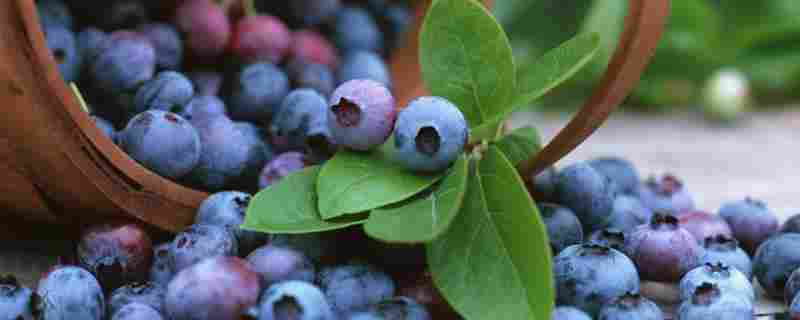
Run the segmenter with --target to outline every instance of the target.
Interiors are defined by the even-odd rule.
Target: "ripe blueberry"
[[[290,280],[298,280],[313,283],[315,279],[315,268],[311,260],[302,253],[296,250],[282,246],[266,245],[257,249],[248,255],[246,259],[250,264],[255,272],[259,274],[261,281],[262,287],[266,288],[278,282]]]
[[[201,141],[197,131],[188,121],[173,113],[159,110],[149,110],[134,117],[119,135],[120,147],[127,152],[129,156],[147,168],[167,178],[178,178],[187,174],[201,162]]]
[[[146,280],[152,263],[152,257],[153,251],[151,239],[142,228],[134,224],[104,224],[85,229],[77,248],[77,254],[80,265],[93,273],[107,291],[113,290],[127,283]]]
[[[719,211],[719,215],[727,221],[733,231],[733,235],[747,252],[754,253],[760,244],[772,235],[777,232],[779,225],[778,219],[767,207],[763,201],[753,199],[748,197],[740,201],[730,202],[723,205]]]
[[[64,26],[57,24],[51,24],[45,26],[43,30],[46,39],[46,43],[52,54],[58,67],[60,73],[64,81],[69,82],[76,81],[79,77],[82,60],[78,46],[73,32],[68,29]]]
[[[303,169],[308,165],[306,157],[303,153],[295,152],[289,152],[280,154],[270,161],[263,169],[260,175],[259,182],[259,188],[264,189],[274,184],[294,172]]]
[[[211,225],[193,225],[176,236],[172,242],[169,250],[171,266],[174,272],[179,272],[207,258],[222,256],[236,256],[238,248],[235,238],[229,229],[223,227]]]
[[[642,296],[638,293],[629,292],[619,297],[602,307],[598,317],[599,320],[663,320],[664,316],[660,308],[652,301]]]
[[[258,61],[267,61],[276,64],[281,63],[285,57],[289,54],[290,47],[293,41],[291,33],[288,28],[279,18],[268,15],[254,15],[245,17],[236,23],[230,45],[231,53],[246,63],[250,63]]]
[[[187,177],[187,184],[215,192],[230,188],[241,181],[242,177],[247,174],[254,160],[265,161],[265,145],[256,143],[246,136],[247,132],[235,122],[225,116],[216,116],[199,118],[195,116],[193,123],[197,128],[203,151],[200,156],[199,163]]]
[[[148,305],[139,303],[130,303],[120,308],[112,315],[111,320],[162,320],[164,319],[160,312]]]
[[[689,271],[679,282],[679,288],[681,300],[688,300],[699,286],[705,283],[712,283],[718,286],[721,290],[727,294],[734,294],[741,295],[755,302],[755,292],[748,278],[737,269],[721,263],[712,264],[708,263]]]
[[[678,214],[695,209],[694,201],[691,195],[685,187],[682,181],[670,174],[666,174],[659,178],[651,177],[639,186],[638,195],[644,205],[654,211],[658,212],[674,214]]]
[[[617,192],[613,183],[605,176],[599,173],[592,167],[585,163],[576,163],[561,170],[557,178],[556,187],[559,203],[573,210],[583,225],[585,231],[589,231],[604,228],[607,224],[612,211]]]
[[[224,102],[219,97],[210,95],[200,95],[193,98],[184,106],[182,110],[179,110],[178,115],[195,124],[218,116],[226,116],[226,107]]]
[[[181,66],[183,57],[183,43],[177,30],[172,25],[164,23],[151,23],[140,26],[138,30],[152,43],[156,53],[156,63],[159,69],[164,70],[179,70]]]
[[[440,97],[421,97],[414,100],[398,114],[394,130],[394,143],[396,151],[394,159],[411,171],[434,172],[443,170],[450,166],[463,151],[469,135],[467,122],[459,109],[449,101]]]
[[[358,50],[364,50],[378,52],[382,50],[383,46],[383,35],[377,23],[367,10],[359,7],[347,6],[338,11],[333,27],[333,38],[335,43],[342,51],[347,52]]]
[[[635,262],[643,279],[655,281],[672,282],[680,280],[683,275],[698,266],[699,260],[703,251],[696,239],[686,230],[680,227],[678,220],[675,216],[655,213],[650,223],[638,227],[626,237],[625,251]]]
[[[42,0],[36,1],[36,5],[40,23],[45,27],[53,25],[61,26],[68,29],[73,28],[73,17],[67,4],[62,0]]]
[[[639,186],[640,182],[640,177],[638,172],[634,165],[630,161],[616,157],[603,157],[590,160],[587,163],[600,173],[606,176],[619,186],[620,192],[628,194],[634,194]]]
[[[38,311],[37,309],[38,296],[29,289],[19,284],[16,278],[11,276],[0,277],[0,313],[5,319],[14,320],[33,320]]]
[[[753,272],[759,283],[771,297],[778,298],[783,297],[785,286],[791,273],[796,269],[800,267],[800,234],[790,233],[783,233],[770,238],[764,242],[759,246],[753,259]]]
[[[711,263],[713,264],[721,262],[727,265],[734,267],[744,274],[748,279],[752,279],[753,274],[752,269],[752,261],[745,251],[738,247],[738,241],[731,237],[722,236],[708,237],[704,241],[704,252],[700,260],[700,264]]]
[[[617,250],[621,252],[625,253],[625,242],[626,236],[624,231],[618,229],[612,228],[607,228],[598,230],[591,234],[589,238],[589,242],[609,247]]]
[[[392,131],[396,119],[395,100],[390,91],[384,86],[374,81],[366,80],[353,80],[343,84],[336,89],[330,99],[327,118],[328,126],[335,143],[354,150],[364,151],[372,149],[384,143]]]
[[[156,54],[155,49],[148,39],[139,34],[126,31],[118,31],[111,34],[101,46],[100,52],[95,59],[91,61],[90,73],[96,87],[108,93],[113,94],[132,92],[142,84],[152,78],[155,72],[156,64]]]
[[[754,318],[753,313],[753,303],[745,297],[739,295],[724,293],[717,285],[710,283],[704,283],[697,287],[690,299],[683,301],[677,311],[677,320],[699,320],[712,319],[751,320]]]
[[[591,317],[581,310],[574,307],[566,306],[560,306],[555,308],[551,316],[551,320],[591,320]]]
[[[154,247],[153,260],[149,274],[149,281],[151,282],[165,287],[174,275],[170,259],[171,256],[169,252],[171,243],[167,242]]]
[[[548,236],[553,255],[556,255],[565,248],[575,244],[579,244],[583,242],[583,231],[580,222],[573,212],[569,209],[555,204],[545,203],[540,203],[538,207],[547,229]]]
[[[315,90],[322,95],[327,97],[333,92],[336,80],[330,67],[320,64],[308,63],[302,60],[293,59],[287,66],[287,72],[294,87],[299,88],[307,88]]]
[[[265,123],[271,117],[290,90],[290,85],[288,77],[283,71],[273,64],[265,62],[261,62],[248,65],[241,71],[233,84],[233,91],[231,95],[229,109],[233,118],[240,120],[244,120],[259,123]]]
[[[552,202],[557,201],[556,189],[558,173],[554,167],[549,167],[534,177],[533,176],[532,189],[532,194],[533,198],[540,202]]]
[[[353,51],[344,56],[336,71],[337,83],[344,83],[353,80],[365,79],[374,81],[382,84],[387,87],[392,87],[391,75],[385,61],[376,53],[368,51]]]
[[[160,313],[164,313],[164,301],[166,293],[166,287],[152,282],[138,282],[125,285],[116,289],[109,295],[108,302],[108,314],[115,314],[125,306],[132,303],[137,303],[146,305]]]
[[[733,233],[727,222],[722,217],[706,212],[697,210],[693,210],[682,213],[678,216],[680,226],[688,231],[693,235],[698,242],[702,244],[706,238],[719,236],[732,237]]]
[[[287,150],[305,150],[311,142],[332,146],[332,141],[327,122],[327,100],[316,91],[309,89],[298,89],[293,91],[285,98],[272,121],[270,128],[270,134],[277,140],[286,144],[278,146]],[[318,146],[327,150],[326,146]]]
[[[582,244],[568,247],[555,257],[553,270],[555,279],[557,298],[557,303],[561,305],[571,305],[579,308],[595,316],[603,305],[628,292],[639,292],[639,276],[633,262],[623,253],[611,248],[596,244]]]
[[[197,212],[195,219],[195,224],[208,224],[228,228],[236,237],[240,253],[247,253],[260,246],[268,241],[268,236],[264,234],[241,229],[240,226],[244,221],[247,208],[251,200],[251,195],[242,192],[234,191],[226,191],[213,194],[203,201]]]
[[[652,217],[653,213],[649,208],[645,207],[637,197],[632,196],[625,194],[620,194],[615,198],[612,211],[609,218],[607,227],[617,229],[628,232],[645,223],[649,222]]]
[[[323,293],[320,289],[309,283],[301,281],[287,281],[277,283],[269,287],[263,294],[259,306],[258,320],[286,320],[290,319],[305,320],[332,320],[337,319],[332,310],[331,306]]]
[[[186,41],[185,45],[190,54],[199,58],[206,59],[211,59],[215,58],[224,52],[231,37],[231,24],[227,15],[223,8],[211,0],[186,0],[181,3],[175,14],[175,24],[180,31],[184,34]]]
[[[378,320],[385,319],[408,320],[428,320],[433,319],[425,307],[412,299],[402,296],[382,301],[377,304],[370,307],[368,311],[353,314],[347,319],[352,320]]]
[[[134,99],[134,108],[133,113],[139,113],[148,110],[158,110],[174,112],[179,112],[191,100],[195,93],[192,82],[182,74],[174,71],[166,71],[160,73],[150,80],[145,83],[138,89]]]
[[[369,306],[394,296],[395,290],[394,281],[386,274],[370,265],[356,262],[322,269],[318,276],[320,286],[336,314],[343,316],[350,313],[366,310]]]
[[[69,266],[58,266],[48,273],[38,282],[37,293],[40,298],[38,305],[40,312],[41,319],[65,319],[102,320],[105,316],[105,302],[102,288],[95,277],[88,271],[79,267]]]
[[[194,85],[197,96],[214,96],[219,95],[223,82],[223,75],[219,72],[211,70],[199,70],[188,73],[188,76]]]

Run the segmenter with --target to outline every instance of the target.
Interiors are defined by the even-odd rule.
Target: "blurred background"
[[[798,131],[800,125],[800,0],[672,0],[672,10],[667,29],[656,54],[637,88],[619,112],[615,113],[607,124],[559,165],[603,155],[616,155],[628,158],[638,165],[644,175],[671,172],[684,179],[703,209],[716,210],[722,202],[749,196],[765,199],[776,212],[784,216],[800,212],[800,203],[792,186],[800,177]],[[546,139],[552,138],[589,94],[603,72],[614,49],[627,11],[627,0],[566,1],[560,0],[498,0],[495,13],[509,34],[518,59],[530,59],[582,32],[598,32],[602,39],[602,48],[592,64],[572,80],[514,119],[517,125],[534,122]]]

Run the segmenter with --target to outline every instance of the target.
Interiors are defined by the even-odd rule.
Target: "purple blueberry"
[[[602,307],[598,317],[599,320],[661,320],[665,319],[664,315],[660,308],[652,301],[642,296],[638,293],[631,292],[623,295],[615,299],[611,302]]]
[[[330,99],[327,118],[328,126],[335,143],[354,150],[364,151],[372,149],[384,143],[391,133],[394,127],[396,115],[394,98],[390,91],[380,83],[369,80],[353,80],[343,84],[336,89]]]
[[[692,210],[678,215],[679,223],[681,227],[689,231],[700,244],[704,242],[706,238],[719,236],[732,237],[733,233],[728,224],[721,216],[698,210]]]
[[[114,0],[107,4],[102,13],[93,17],[98,25],[106,30],[114,30],[135,28],[149,20],[148,12],[143,1],[133,0]]]
[[[36,1],[36,5],[40,23],[46,27],[54,25],[63,27],[69,29],[73,28],[73,17],[69,7],[67,5],[63,0],[41,0]]]
[[[108,314],[116,314],[128,304],[135,303],[146,305],[160,313],[164,313],[164,301],[166,294],[166,287],[152,282],[139,282],[135,283],[131,283],[116,289],[109,295],[108,302]]]
[[[258,320],[333,320],[337,318],[334,314],[330,304],[321,290],[313,285],[309,283],[301,281],[286,281],[277,283],[269,287],[263,294],[259,304]]]
[[[175,272],[173,271],[170,259],[171,255],[169,252],[171,244],[172,243],[168,242],[154,247],[153,260],[149,274],[149,281],[151,282],[165,287],[172,278]]]
[[[620,251],[604,246],[590,243],[590,244],[573,245],[564,249],[559,255],[555,257],[553,266],[558,304],[575,306],[593,315],[597,314],[603,305],[628,292],[639,292],[639,275],[632,261]]]
[[[332,140],[327,121],[327,100],[316,91],[309,89],[298,89],[289,93],[282,103],[271,123],[270,132],[274,139],[286,143],[278,146],[287,150],[306,150],[312,142],[323,144],[321,151],[327,151],[331,148],[324,145],[332,146]]]
[[[294,31],[292,35],[293,41],[290,50],[294,60],[309,64],[319,64],[330,67],[335,67],[338,63],[338,55],[336,50],[332,44],[322,35],[316,31],[308,29]]]
[[[109,93],[114,94],[133,91],[154,76],[156,64],[156,51],[148,39],[140,35],[128,32],[116,32],[111,34],[103,44],[99,54],[91,63],[90,72],[95,86]]]
[[[551,320],[591,320],[591,317],[581,310],[574,307],[566,306],[560,306],[555,308],[551,316]]]
[[[336,81],[330,67],[320,64],[307,63],[307,62],[299,60],[292,60],[287,67],[287,72],[293,86],[297,88],[307,88],[315,90],[324,96],[328,96],[333,92]]]
[[[670,174],[666,174],[658,178],[652,177],[639,186],[638,195],[643,204],[647,207],[656,212],[677,214],[695,209],[694,200],[680,179]]]
[[[424,306],[410,298],[401,296],[382,301],[377,304],[370,307],[368,311],[352,314],[346,319],[351,320],[383,320],[387,319],[398,320],[431,320],[432,318]]]
[[[58,266],[48,273],[38,282],[37,293],[40,298],[38,305],[41,319],[65,319],[104,320],[106,307],[102,288],[95,277],[88,271],[79,267],[71,266]]]
[[[315,26],[329,21],[336,17],[336,13],[341,9],[341,0],[295,0],[289,2],[289,8],[292,15],[295,20],[300,22],[303,26]]]
[[[177,273],[207,258],[223,256],[236,256],[238,251],[236,240],[234,236],[229,229],[223,227],[211,225],[193,225],[177,235],[171,244],[169,252],[170,254],[170,264],[173,271]]]
[[[172,71],[164,71],[155,76],[154,78],[146,82],[138,89],[134,99],[134,113],[138,113],[150,110],[158,110],[174,112],[179,112],[191,100],[194,95],[194,87],[190,80],[180,73]]]
[[[336,314],[343,316],[351,313],[365,310],[370,306],[395,296],[395,283],[388,275],[370,265],[355,262],[342,265],[330,267],[322,269],[318,276],[320,286]]]
[[[73,32],[64,26],[57,24],[45,25],[43,30],[47,46],[50,50],[53,56],[63,79],[67,82],[72,82],[77,80],[80,76],[81,64],[82,60],[75,36]]]
[[[38,301],[38,296],[31,290],[19,284],[16,278],[11,276],[0,277],[0,313],[4,319],[15,320],[34,320],[38,310],[36,310]]]
[[[134,117],[119,135],[119,143],[121,148],[127,152],[129,156],[147,168],[162,176],[173,179],[184,176],[199,164],[201,159],[201,140],[196,129],[188,121],[173,113],[159,110],[149,110]]]
[[[236,320],[245,315],[247,310],[258,303],[260,288],[258,276],[244,260],[234,257],[213,257],[204,260],[178,273],[168,286],[165,301],[166,315],[173,320]]]
[[[383,46],[383,35],[378,25],[370,13],[363,8],[351,6],[346,6],[338,11],[332,28],[334,32],[332,36],[338,48],[344,52],[349,52],[359,50],[364,50],[378,52],[382,50]]]
[[[769,296],[776,298],[782,298],[784,293],[785,286],[791,273],[795,270],[800,267],[800,234],[792,233],[783,233],[770,238],[759,246],[753,259],[753,272],[759,283],[765,290]]]
[[[290,280],[298,280],[313,283],[315,279],[315,268],[310,259],[301,252],[284,246],[265,245],[257,249],[248,255],[246,259],[250,264],[255,272],[259,274],[261,281],[262,287],[266,288],[278,282]]]
[[[225,191],[213,194],[201,203],[200,207],[197,212],[195,219],[195,224],[208,224],[228,228],[236,237],[240,253],[245,254],[260,246],[268,241],[268,236],[264,234],[241,229],[240,226],[244,221],[247,208],[251,200],[251,195],[242,192],[234,191]]]
[[[614,183],[586,163],[576,163],[561,170],[557,178],[556,187],[559,203],[573,210],[583,225],[585,231],[597,230],[603,228],[608,224],[609,216],[613,211],[613,207],[617,192]]]
[[[274,184],[292,173],[300,170],[306,167],[308,164],[306,157],[303,153],[289,151],[278,155],[269,162],[263,169],[260,175],[259,182],[259,189],[265,189]]]
[[[692,270],[685,275],[679,282],[679,288],[681,300],[688,300],[699,286],[704,283],[712,283],[717,285],[721,290],[727,294],[734,294],[741,295],[755,302],[755,291],[749,279],[737,269],[722,263],[707,263]]]
[[[583,242],[583,231],[580,222],[573,212],[569,209],[556,204],[544,203],[540,203],[538,207],[547,229],[548,236],[553,255],[556,255],[565,248],[575,244],[579,244]]]
[[[201,70],[197,71],[189,72],[188,76],[194,85],[196,93],[200,96],[215,96],[219,95],[224,80],[223,75],[219,72],[211,70]]]
[[[276,64],[280,64],[288,54],[293,40],[291,32],[282,20],[274,16],[262,14],[247,15],[239,20],[234,27],[234,32],[229,45],[229,49],[230,53],[241,61],[248,63],[259,61],[265,61]]]
[[[247,138],[246,133],[233,121],[225,116],[213,116],[199,119],[195,116],[193,123],[197,128],[203,151],[200,156],[199,163],[186,179],[190,185],[196,186],[212,192],[221,191],[234,185],[239,182],[252,164],[253,158],[264,156],[262,145],[254,144],[252,140]]]
[[[244,120],[253,122],[264,123],[271,117],[285,97],[289,94],[290,86],[288,77],[283,71],[273,64],[265,62],[251,64],[245,66],[238,76],[233,84],[233,91],[230,100],[229,110],[233,118],[240,120]]]
[[[677,320],[704,320],[711,319],[750,320],[754,319],[753,310],[753,303],[745,297],[734,294],[728,294],[722,291],[717,285],[710,283],[702,283],[694,292],[690,298],[682,302],[677,311]]]
[[[116,130],[111,122],[100,117],[96,116],[91,117],[95,124],[101,131],[106,136],[111,140],[116,142],[117,138],[117,134]]]
[[[85,62],[93,61],[102,52],[103,42],[107,40],[108,34],[99,29],[92,27],[87,27],[77,34],[77,45]]]
[[[344,56],[336,71],[337,83],[344,83],[353,80],[371,80],[382,84],[387,87],[392,87],[392,82],[390,72],[386,62],[376,53],[368,51],[354,51]]]
[[[609,247],[617,250],[624,253],[625,247],[625,242],[626,236],[625,232],[619,229],[611,228],[606,228],[604,229],[598,230],[592,233],[588,241],[592,243],[601,245]]]
[[[120,308],[117,312],[113,313],[111,320],[163,320],[164,318],[159,311],[155,310],[150,306],[145,304],[137,303],[132,303],[124,306]]]
[[[703,252],[696,239],[686,230],[680,227],[678,220],[675,216],[655,213],[650,223],[638,227],[626,237],[625,251],[635,262],[643,279],[652,281],[673,282],[680,280],[685,274],[699,265],[699,260]]]
[[[134,224],[104,224],[85,229],[77,248],[77,254],[80,265],[93,273],[107,291],[113,290],[127,283],[146,280],[152,263],[152,243],[150,238],[142,228]]]
[[[163,70],[178,70],[181,66],[183,55],[183,43],[177,30],[172,25],[164,23],[151,23],[140,26],[138,30],[152,43],[156,53],[156,63],[158,67]]]
[[[784,302],[789,304],[793,301],[795,296],[800,292],[800,268],[793,270],[788,279],[784,289]]]
[[[201,122],[214,117],[221,116],[226,116],[226,107],[224,102],[219,97],[210,95],[200,95],[192,98],[177,114],[193,123]]]
[[[720,209],[718,213],[730,226],[733,231],[733,235],[747,252],[754,253],[760,244],[778,231],[779,225],[777,217],[771,212],[763,201],[753,199],[748,197],[743,200],[726,203]]]
[[[780,229],[781,234],[782,233],[800,233],[800,214],[795,214],[787,219],[784,223]]]
[[[752,279],[753,274],[752,267],[752,262],[749,256],[738,245],[738,241],[731,237],[721,236],[705,238],[704,245],[704,252],[700,260],[700,264],[711,263],[717,263],[721,262],[736,268],[745,275],[748,279]]]
[[[540,202],[553,202],[558,200],[556,195],[558,173],[555,167],[550,167],[532,178],[532,195],[534,199]]]
[[[435,172],[444,170],[452,164],[458,156],[462,154],[469,135],[467,122],[459,109],[447,99],[439,97],[421,97],[412,101],[403,109],[398,114],[394,130],[395,160],[410,170],[424,172]]]
[[[613,209],[609,217],[607,227],[618,229],[624,231],[631,231],[640,225],[647,223],[652,218],[653,212],[642,204],[640,200],[636,197],[624,194],[620,194],[615,199],[613,205]]]
[[[175,13],[175,24],[179,30],[183,33],[185,40],[185,47],[189,54],[195,57],[205,60],[211,60],[222,54],[226,49],[232,34],[232,26],[225,9],[214,1],[210,0],[183,0]]]
[[[255,192],[259,190],[258,185],[261,172],[264,167],[274,156],[271,145],[266,142],[264,138],[264,131],[259,127],[249,122],[240,121],[235,123],[236,130],[242,135],[241,144],[245,150],[245,166],[243,171],[239,177],[233,183],[234,188],[246,191]]]
[[[587,163],[600,173],[606,176],[616,184],[621,192],[627,194],[635,194],[640,183],[640,177],[638,172],[634,165],[630,161],[616,157],[603,157],[590,160]]]

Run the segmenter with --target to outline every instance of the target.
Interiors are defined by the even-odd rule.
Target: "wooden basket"
[[[147,170],[135,162],[101,133],[81,107],[59,75],[56,65],[45,43],[34,0],[2,0],[0,4],[0,101],[8,112],[0,120],[0,206],[10,214],[29,220],[74,225],[96,222],[100,219],[136,218],[148,225],[169,231],[178,231],[192,222],[196,208],[208,194],[178,185]],[[520,170],[526,173],[537,172],[556,162],[583,141],[598,127],[633,88],[653,52],[669,11],[669,0],[629,0],[629,14],[621,41],[605,77],[586,104],[566,127],[541,153],[521,165]],[[416,32],[424,10],[424,3],[417,12],[414,32],[409,33],[409,45],[395,52],[391,67],[400,103],[424,93],[417,63]]]

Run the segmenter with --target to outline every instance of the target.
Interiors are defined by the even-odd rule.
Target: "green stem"
[[[83,110],[87,113],[91,114],[91,111],[89,107],[79,89],[76,84],[73,82],[69,84],[72,91],[78,100]]]

